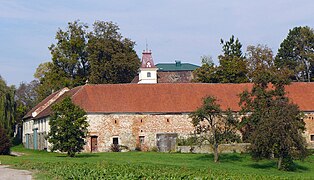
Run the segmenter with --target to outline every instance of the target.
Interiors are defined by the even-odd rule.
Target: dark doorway
[[[117,136],[116,138],[113,138],[113,143],[114,145],[118,145],[119,143]]]
[[[91,152],[97,152],[97,138],[99,137],[95,136],[91,136]]]
[[[157,146],[159,151],[161,152],[165,152],[174,151],[176,146],[176,143],[177,133],[161,133],[163,134],[158,134],[156,135],[157,141]]]

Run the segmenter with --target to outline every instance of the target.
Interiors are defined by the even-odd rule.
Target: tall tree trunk
[[[279,171],[282,167],[282,163],[283,159],[282,155],[280,155],[278,161],[278,169]]]
[[[215,142],[213,146],[214,154],[214,161],[215,163],[219,161],[218,147],[218,144],[216,143]]]

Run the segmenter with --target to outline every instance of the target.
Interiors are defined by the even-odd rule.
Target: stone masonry
[[[118,138],[119,145],[127,146],[129,149],[133,150],[136,148],[141,148],[141,150],[149,150],[156,147],[156,138],[157,134],[162,133],[176,133],[180,136],[186,136],[192,133],[194,129],[190,119],[188,118],[188,114],[154,114],[156,115],[148,114],[143,115],[137,114],[88,114],[87,118],[90,125],[89,128],[89,136],[93,136],[97,136],[97,151],[101,152],[106,151],[110,151],[110,147],[113,143],[113,138]],[[91,152],[91,138],[89,137],[87,139],[87,143],[85,147],[86,152]],[[142,140],[139,140],[141,136]]]

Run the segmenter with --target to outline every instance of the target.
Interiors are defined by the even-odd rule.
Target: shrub
[[[117,144],[112,144],[110,148],[112,152],[121,152],[121,149],[119,145]]]
[[[154,152],[158,152],[158,148],[155,146],[151,148],[150,151]]]
[[[191,137],[183,138],[177,138],[177,145],[180,146],[190,146],[199,145],[198,140],[199,139],[195,136],[189,136]]]
[[[10,149],[11,145],[10,140],[6,133],[4,129],[0,126],[0,155],[5,155],[10,154]]]

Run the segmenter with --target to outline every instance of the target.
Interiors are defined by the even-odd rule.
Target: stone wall
[[[246,153],[250,145],[250,143],[235,143],[233,144],[223,144],[219,145],[218,149],[219,153],[231,153],[235,152],[240,153]],[[211,145],[204,145],[200,146],[177,146],[176,150],[177,152],[186,153],[213,153],[213,150]]]
[[[101,152],[110,151],[110,148],[113,143],[113,138],[117,138],[119,145],[125,146],[131,150],[138,148],[144,151],[150,150],[157,147],[157,140],[156,138],[157,134],[170,133],[177,133],[179,138],[186,137],[192,133],[194,129],[188,114],[88,114],[87,119],[90,125],[88,129],[89,133],[89,137],[86,138],[87,143],[83,150],[86,152],[91,152],[91,136],[97,137],[97,152]],[[314,113],[307,113],[304,120],[306,124],[306,132],[303,134],[306,140],[309,148],[314,148],[314,141],[311,141],[311,135],[314,135]],[[204,151],[201,148],[200,151]]]
[[[99,152],[110,151],[110,148],[113,143],[113,138],[118,138],[119,144],[120,145],[126,146],[131,150],[138,148],[145,151],[156,147],[157,144],[156,135],[160,133],[177,133],[179,137],[186,136],[193,132],[194,128],[191,122],[191,119],[188,118],[188,114],[148,114],[144,115],[136,114],[88,114],[87,119],[90,125],[88,129],[89,131],[89,136],[87,139],[87,143],[85,147],[86,152],[91,152],[91,136],[97,136],[97,151]]]
[[[313,149],[314,149],[314,139],[312,142],[311,137],[311,135],[313,139],[314,137],[314,113],[306,113],[304,119],[306,129],[304,135],[305,138],[307,143],[308,143],[308,148]]]

